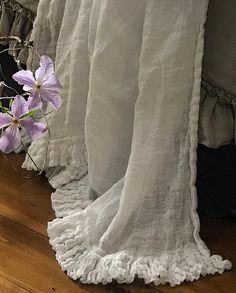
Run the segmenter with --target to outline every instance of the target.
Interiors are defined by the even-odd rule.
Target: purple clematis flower
[[[31,108],[38,106],[42,101],[46,101],[50,103],[54,109],[58,109],[61,105],[61,97],[59,93],[62,87],[54,73],[54,68],[53,61],[47,55],[43,55],[40,60],[40,67],[35,71],[35,78],[30,70],[22,70],[18,72],[13,75],[13,79],[17,81],[19,84],[24,86],[23,89],[31,94],[32,98],[31,103]]]
[[[42,123],[37,123],[30,117],[25,116],[29,111],[29,103],[21,96],[16,96],[13,101],[11,110],[7,113],[0,113],[0,129],[6,128],[1,137],[0,138],[0,150],[5,153],[9,153],[14,150],[20,145],[21,137],[20,133],[19,128],[24,128],[33,140],[39,138],[48,128]]]

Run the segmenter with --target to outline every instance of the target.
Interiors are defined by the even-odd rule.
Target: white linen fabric
[[[51,139],[45,165],[50,183],[56,190],[52,195],[52,202],[57,218],[48,225],[48,232],[51,244],[56,253],[56,257],[62,268],[73,279],[79,279],[84,283],[110,283],[113,279],[120,283],[131,283],[136,276],[156,285],[168,283],[173,286],[181,283],[185,280],[192,281],[207,274],[220,273],[231,268],[231,263],[217,255],[212,256],[199,236],[199,220],[196,211],[197,204],[195,183],[196,175],[196,154],[204,25],[208,1],[204,0],[106,0],[74,0],[54,1],[42,0],[39,4],[38,15],[34,26],[33,37],[40,53],[48,54],[55,58],[56,72],[63,86],[63,103],[61,109],[49,117]],[[47,135],[31,144],[30,152],[39,166],[43,166],[47,145]],[[27,170],[34,167],[27,158],[23,165]],[[35,67],[35,56],[31,56],[28,66]]]

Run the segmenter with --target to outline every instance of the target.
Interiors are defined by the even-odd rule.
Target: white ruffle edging
[[[51,196],[52,206],[55,212],[56,217],[64,217],[73,213],[83,210],[95,199],[91,197],[88,186],[88,175],[86,174],[85,176],[80,179],[80,183],[78,185],[78,180],[73,180],[69,183],[61,187],[56,189],[56,190]]]
[[[83,211],[63,219],[56,219],[52,222],[48,224],[48,232],[51,244],[56,253],[56,258],[60,265],[63,271],[67,271],[67,273],[73,280],[80,279],[81,283],[90,284],[96,284],[101,283],[105,285],[115,280],[119,283],[132,283],[136,276],[144,280],[145,284],[154,283],[155,286],[168,283],[172,286],[178,285],[185,281],[191,281],[199,279],[201,275],[205,276],[208,274],[222,273],[226,269],[231,269],[231,263],[227,260],[222,260],[221,256],[215,255],[207,257],[201,254],[196,244],[190,244],[177,251],[171,252],[164,252],[160,255],[147,256],[135,255],[135,252],[129,251],[123,251],[106,255],[98,248],[94,247],[89,248],[90,244],[86,235],[89,229],[86,225],[89,216]]]
[[[39,169],[46,169],[59,166],[65,167],[69,166],[73,168],[74,167],[79,167],[87,165],[87,155],[84,140],[85,139],[77,136],[71,137],[65,137],[56,139],[52,139],[48,145],[48,138],[44,135],[43,138],[36,141],[32,143],[29,149],[29,152]],[[22,167],[28,170],[36,170],[36,168],[29,157],[30,156],[26,156],[25,160]],[[47,151],[47,144],[48,146],[48,151]],[[46,165],[44,163],[46,159]]]

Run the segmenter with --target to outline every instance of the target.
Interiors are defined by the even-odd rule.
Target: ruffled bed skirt
[[[33,22],[35,18],[37,9],[38,1],[36,0],[21,0],[17,1],[11,0],[1,0],[0,13],[0,37],[12,36],[19,37],[23,41],[29,41],[33,26]],[[25,65],[28,57],[28,49],[24,48],[24,49],[17,51],[16,54],[21,63]],[[14,41],[5,41],[0,43],[12,49],[15,43]],[[9,54],[13,55],[13,51],[9,50]]]
[[[235,144],[235,120],[236,98],[235,68],[236,60],[236,35],[234,29],[236,25],[236,1],[232,0],[224,1],[218,0],[210,1],[205,28],[206,28],[202,78],[203,76],[202,89],[202,95],[200,107],[199,142],[208,147],[217,149],[217,148],[231,144]]]
[[[232,144],[236,144],[236,119],[235,121],[236,113],[236,95],[227,91],[208,82],[202,80],[202,90],[200,107],[199,128],[199,143],[211,148],[218,148],[223,146]]]
[[[52,203],[57,218],[47,225],[51,245],[56,253],[56,257],[62,268],[72,278],[85,283],[106,284],[115,280],[120,283],[132,283],[137,275],[147,283],[177,285],[186,280],[192,281],[208,274],[220,273],[231,268],[231,263],[216,255],[212,256],[199,235],[200,224],[196,210],[197,202],[195,182],[196,178],[196,156],[202,60],[203,52],[204,25],[208,1],[204,0],[131,0],[127,1],[115,0],[74,0],[54,1],[42,0],[39,5],[38,15],[34,25],[33,37],[38,50],[55,58],[57,75],[64,87],[62,93],[64,98],[61,109],[49,116],[51,138],[45,166],[48,178],[55,191],[52,195]],[[48,138],[46,134],[40,140],[33,142],[29,150],[38,165],[43,167]],[[31,55],[28,64],[34,69],[36,57]],[[23,166],[29,170],[34,167],[27,158]]]

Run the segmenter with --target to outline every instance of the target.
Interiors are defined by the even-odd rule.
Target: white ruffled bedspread
[[[38,15],[34,25],[33,38],[40,53],[49,55],[55,59],[57,75],[63,85],[63,103],[61,109],[49,116],[51,135],[46,167],[49,181],[56,191],[52,194],[52,202],[57,218],[48,225],[48,234],[58,262],[71,278],[86,283],[110,283],[113,279],[120,283],[132,283],[136,276],[148,283],[177,285],[186,280],[192,281],[208,274],[220,273],[231,268],[231,263],[217,255],[212,256],[199,235],[199,221],[196,209],[197,204],[195,183],[196,177],[196,155],[204,29],[208,0],[126,0],[68,0],[58,1],[40,0]],[[29,151],[39,166],[43,166],[47,140],[46,136],[32,143]],[[36,67],[37,59],[33,54],[28,62],[31,68]],[[29,169],[34,168],[27,158],[23,166]]]

